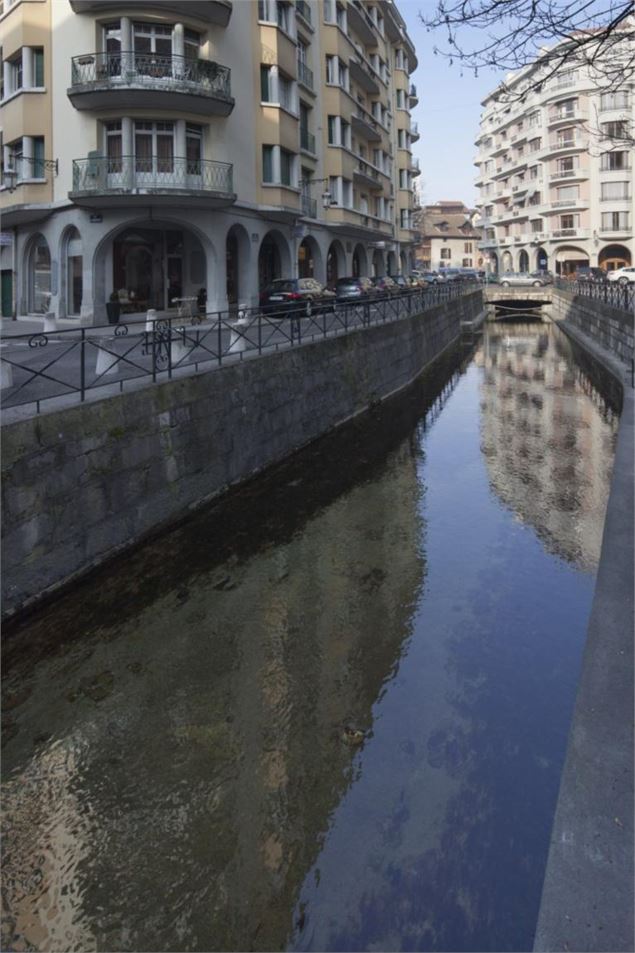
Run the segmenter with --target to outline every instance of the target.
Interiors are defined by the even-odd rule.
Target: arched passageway
[[[322,253],[318,243],[314,237],[310,236],[306,236],[302,241],[298,250],[298,273],[299,277],[312,277],[322,281]]]
[[[278,231],[272,230],[265,235],[260,246],[258,260],[258,267],[259,287],[260,291],[264,290],[274,279],[285,277],[289,277],[291,273],[291,257],[288,243],[285,237]]]
[[[339,240],[334,240],[329,247],[327,255],[326,270],[326,285],[333,286],[340,277],[346,277],[346,258],[343,246]]]
[[[78,317],[81,313],[83,294],[83,255],[82,240],[78,229],[74,226],[70,226],[63,233],[60,245],[60,259],[62,266],[60,274],[61,286],[60,313],[70,317]]]
[[[502,253],[501,262],[501,267],[503,272],[509,272],[513,270],[513,265],[511,252],[507,251]]]
[[[381,276],[385,275],[385,269],[384,256],[382,251],[376,248],[373,253],[372,263],[373,269],[373,276]]]
[[[547,253],[544,248],[540,246],[536,249],[535,258],[535,270],[544,271],[548,270],[549,266],[549,257]]]
[[[387,273],[389,275],[393,275],[397,273],[397,259],[395,253],[391,250],[387,255],[386,263]]]
[[[355,277],[366,276],[368,273],[368,260],[365,248],[362,244],[357,244],[354,249],[352,260],[352,275]]]
[[[627,247],[619,244],[611,244],[601,249],[598,259],[599,266],[608,271],[621,267],[630,266],[632,262],[630,251]]]
[[[578,267],[589,265],[589,254],[583,249],[572,246],[562,246],[556,250],[555,258],[556,274],[564,276],[574,275]]]
[[[519,265],[518,270],[522,273],[529,273],[529,256],[526,250],[521,250],[519,254]]]
[[[489,267],[490,273],[496,274],[499,269],[499,265],[498,256],[496,252],[491,252],[489,256]]]

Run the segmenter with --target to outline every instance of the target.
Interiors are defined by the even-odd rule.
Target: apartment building
[[[424,206],[415,213],[415,224],[420,234],[420,244],[417,245],[416,256],[417,267],[426,270],[438,270],[451,267],[483,268],[483,253],[478,247],[482,234],[473,224],[478,214],[476,210],[467,208],[462,201],[447,200]]]
[[[163,0],[3,0],[0,15],[4,83],[2,94],[2,275],[14,315],[48,312],[85,323],[105,321],[106,303],[114,294],[125,312],[170,311],[178,300],[206,292],[208,311],[256,304],[261,288],[274,277],[313,276],[325,284],[345,274],[383,274],[409,270],[413,262],[413,182],[419,171],[411,150],[417,135],[409,116],[417,94],[409,78],[418,60],[396,5],[388,0]]]
[[[634,200],[632,155],[634,122],[634,85],[631,78],[618,88],[608,88],[601,75],[574,61],[548,77],[548,70],[538,63],[507,78],[505,83],[484,100],[475,159],[481,216],[477,224],[485,231],[481,245],[491,271],[547,269],[562,275],[573,274],[580,265],[600,266],[607,270],[633,263],[633,236]],[[625,51],[632,56],[632,38],[624,37]]]

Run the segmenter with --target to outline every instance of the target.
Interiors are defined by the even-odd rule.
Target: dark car
[[[475,283],[479,281],[479,272],[475,269],[465,267],[460,269],[459,275],[460,281]]]
[[[400,289],[395,283],[392,277],[388,276],[374,276],[371,280],[375,288],[380,295],[385,296],[392,295],[398,293]]]
[[[439,273],[440,279],[443,281],[458,281],[462,280],[461,270],[458,268],[454,268],[453,267],[442,269]]]
[[[310,316],[315,313],[333,310],[335,299],[335,294],[321,285],[318,281],[312,278],[297,278],[295,279],[275,279],[260,295],[260,308],[262,313],[271,315],[275,317],[284,317],[290,314]]]
[[[365,276],[360,277],[345,277],[337,279],[335,286],[335,294],[338,302],[353,302],[358,300],[377,296],[377,292],[370,279]]]
[[[397,287],[396,290],[408,290],[412,288],[412,285],[410,281],[406,276],[400,274],[391,276],[392,280]]]
[[[596,283],[603,283],[607,281],[606,273],[601,267],[581,266],[577,268],[575,276],[576,280],[583,282]]]

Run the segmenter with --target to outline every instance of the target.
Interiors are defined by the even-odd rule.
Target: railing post
[[[219,367],[222,363],[222,312],[216,312],[217,320],[217,347],[218,361]]]
[[[81,353],[80,372],[80,399],[83,403],[85,399],[85,329],[81,328],[81,338],[80,349]]]
[[[152,375],[153,383],[156,383],[156,322],[152,322],[152,329],[149,333],[152,335]]]

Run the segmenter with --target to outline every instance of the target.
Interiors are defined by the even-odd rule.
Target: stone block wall
[[[634,356],[634,315],[604,303],[596,299],[554,288],[552,296],[553,317],[557,320],[567,320],[621,360],[629,364]]]
[[[427,364],[459,337],[461,321],[471,320],[483,310],[482,294],[475,292],[412,317],[180,379],[10,424],[3,428],[3,614],[12,614],[151,533],[185,516],[189,511],[281,459],[412,382]]]

